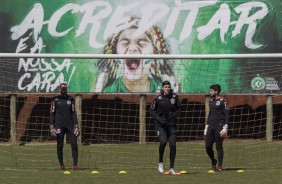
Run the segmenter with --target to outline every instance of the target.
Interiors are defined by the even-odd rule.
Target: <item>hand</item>
[[[79,136],[80,134],[80,132],[78,126],[75,126],[74,130],[74,134],[75,136]]]
[[[220,136],[224,138],[227,137],[228,131],[228,126],[226,123],[223,127],[223,128],[220,133]]]
[[[54,125],[50,125],[50,130],[51,136],[56,137],[57,136],[57,132],[55,128],[54,129]]]
[[[158,122],[159,122],[164,125],[165,124],[167,123],[166,119],[163,117],[159,117],[157,118]]]
[[[209,125],[205,125],[204,134],[206,136]]]

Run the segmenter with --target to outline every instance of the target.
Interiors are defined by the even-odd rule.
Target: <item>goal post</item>
[[[176,171],[197,169],[202,170],[210,169],[210,160],[206,152],[204,131],[208,116],[211,97],[209,93],[211,85],[217,84],[221,86],[221,96],[227,101],[229,109],[228,135],[224,142],[224,169],[270,169],[282,168],[282,57],[281,0],[235,0],[205,0],[72,0],[47,1],[41,0],[2,0],[0,8],[1,19],[0,27],[0,161],[2,170],[23,170],[32,171],[57,170],[59,165],[57,151],[57,138],[50,135],[50,105],[57,96],[64,92],[61,88],[62,83],[66,84],[68,93],[74,100],[79,129],[78,144],[79,153],[78,166],[86,171],[103,169],[120,170],[138,169],[152,173],[157,170],[160,142],[154,119],[150,112],[154,98],[162,92],[164,82],[169,80],[172,91],[178,95],[181,103],[181,111],[176,120],[176,154],[175,167]],[[71,141],[65,136],[63,147],[64,162],[68,170],[73,164]],[[165,171],[169,166],[170,142],[166,146],[164,157]],[[175,104],[177,99],[171,99],[168,103]],[[65,104],[73,104],[67,99]]]
[[[106,169],[111,168],[137,168],[153,168],[157,158],[158,142],[153,119],[150,115],[149,108],[153,98],[160,91],[152,92],[117,92],[94,91],[92,84],[97,84],[100,79],[99,60],[110,56],[108,55],[92,55],[20,54],[0,53],[1,61],[0,73],[2,77],[1,87],[0,106],[1,117],[0,122],[0,147],[9,145],[12,149],[0,151],[0,159],[7,165],[11,164],[15,167],[31,168],[36,167],[54,167],[57,163],[55,155],[55,139],[50,137],[49,126],[49,106],[52,98],[58,94],[58,84],[54,85],[58,80],[53,80],[53,83],[47,82],[52,76],[46,77],[48,65],[51,75],[52,70],[61,70],[54,76],[64,76],[64,81],[68,82],[70,89],[69,94],[74,97],[81,133],[79,140],[79,148],[83,155],[79,158],[81,166],[93,168],[97,167]],[[225,54],[223,55],[173,55],[170,59],[170,55],[111,55],[111,57],[125,58],[135,60],[142,58],[168,62],[172,60],[173,75],[178,81],[176,92],[180,97],[181,103],[181,112],[177,122],[177,151],[176,162],[178,167],[207,168],[209,162],[204,149],[204,139],[203,130],[208,114],[209,94],[209,85],[216,83],[223,84],[222,96],[226,99],[230,107],[230,114],[229,135],[224,143],[225,153],[225,165],[230,168],[240,167],[249,168],[264,168],[267,163],[272,167],[278,167],[281,159],[280,153],[282,122],[281,117],[282,101],[281,90],[274,90],[280,87],[280,80],[279,76],[282,72],[281,54]],[[22,85],[27,87],[23,89],[18,88],[18,80],[29,73]],[[71,151],[67,141],[66,148],[67,158],[70,163]],[[27,156],[34,151],[38,156],[32,157]],[[112,75],[122,75],[120,71]],[[166,152],[166,164],[168,160],[168,152]],[[20,67],[20,58],[24,58],[22,62]],[[39,155],[47,155],[48,159]],[[173,79],[166,76],[165,80]],[[60,66],[66,66],[65,71]],[[108,80],[114,76],[108,75]],[[20,148],[20,144],[27,145]],[[164,70],[163,64],[159,67]],[[18,161],[14,164],[13,158]],[[47,93],[45,88],[50,88]],[[64,62],[71,65],[63,65]],[[73,71],[71,67],[76,67]],[[47,162],[51,158],[52,162]],[[34,79],[39,76],[37,81]]]

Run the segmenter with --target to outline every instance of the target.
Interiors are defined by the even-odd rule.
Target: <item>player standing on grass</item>
[[[180,101],[178,95],[175,94],[171,88],[171,85],[169,81],[164,81],[162,84],[162,88],[160,94],[155,97],[152,103],[150,110],[151,115],[155,118],[155,123],[158,137],[160,142],[159,149],[159,163],[158,168],[159,172],[164,173],[163,164],[163,159],[165,148],[167,144],[167,140],[169,142],[170,150],[170,167],[169,174],[175,175],[174,167],[174,163],[176,155],[176,119],[180,112]]]
[[[211,99],[209,103],[209,112],[207,121],[205,126],[204,135],[206,136],[205,141],[206,152],[211,160],[212,164],[212,170],[222,171],[222,165],[224,153],[223,148],[223,141],[224,139],[227,135],[229,119],[229,113],[227,104],[226,100],[219,96],[220,92],[221,92],[221,88],[219,84],[215,84],[210,86],[210,91]],[[216,147],[218,158],[218,165],[216,168],[217,162],[217,161],[214,156],[213,145],[215,143],[216,143]]]
[[[78,155],[77,136],[78,136],[80,132],[79,131],[76,111],[75,110],[75,103],[73,98],[67,94],[67,86],[65,83],[61,83],[63,84],[60,84],[61,91],[61,95],[57,96],[52,100],[50,110],[50,127],[51,135],[57,138],[57,154],[60,165],[60,168],[64,170],[65,166],[63,160],[63,151],[64,139],[65,133],[71,145],[72,150],[73,164],[72,168],[74,169],[78,169],[77,163],[78,159]]]

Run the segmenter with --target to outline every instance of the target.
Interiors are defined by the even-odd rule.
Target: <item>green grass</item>
[[[190,171],[190,174],[181,175],[179,176],[161,175],[155,170],[150,169],[146,170],[128,170],[128,174],[117,174],[117,172],[113,170],[100,171],[100,173],[95,175],[91,174],[91,170],[69,171],[72,173],[69,175],[64,175],[62,171],[54,170],[1,170],[0,175],[1,179],[1,183],[23,184],[28,183],[38,183],[42,184],[49,183],[56,183],[65,184],[76,183],[80,184],[89,183],[103,183],[108,184],[112,183],[123,184],[129,184],[140,183],[145,184],[160,183],[174,183],[172,184],[189,183],[193,184],[202,183],[246,183],[250,184],[267,183],[273,183],[277,184],[282,182],[281,170],[247,170],[243,173],[238,173],[234,171],[226,171],[221,173],[209,174],[208,175],[207,170],[196,170]]]
[[[282,183],[282,169],[281,165],[282,159],[282,142],[266,143],[264,141],[250,140],[226,140],[224,144],[225,153],[224,164],[225,171],[220,173],[210,174],[207,172],[210,168],[210,162],[205,152],[203,142],[178,143],[175,167],[177,171],[185,170],[189,173],[178,176],[162,175],[156,170],[158,155],[158,143],[153,143],[144,145],[136,144],[124,144],[79,146],[79,163],[80,169],[75,171],[70,168],[72,164],[71,151],[70,146],[66,145],[64,151],[66,167],[72,173],[66,176],[58,167],[55,144],[29,144],[22,146],[0,145],[0,161],[1,165],[0,172],[1,183],[18,183],[22,184],[29,183],[89,183],[128,183],[132,184],[139,183],[172,183],[176,184],[183,183],[274,183]],[[169,147],[167,147],[165,158],[165,168],[168,169],[169,159]],[[128,174],[117,174],[121,170],[126,170]],[[239,169],[244,169],[244,173],[235,172]],[[100,174],[90,174],[94,170],[98,171]]]

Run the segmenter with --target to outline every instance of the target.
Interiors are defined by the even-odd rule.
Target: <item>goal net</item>
[[[49,129],[50,103],[53,97],[59,94],[58,87],[60,82],[67,82],[69,87],[69,94],[75,98],[81,132],[79,139],[79,165],[83,168],[114,169],[129,169],[155,168],[158,161],[158,139],[154,125],[154,121],[149,112],[150,105],[159,90],[151,92],[141,91],[143,83],[139,83],[141,92],[120,91],[116,86],[108,88],[115,91],[102,91],[107,88],[105,82],[101,80],[107,78],[113,85],[123,73],[109,74],[102,74],[107,67],[102,65],[103,59],[81,59],[73,58],[56,60],[47,58],[35,59],[30,62],[26,58],[1,58],[0,72],[1,76],[0,131],[0,159],[5,168],[52,168],[57,167],[56,142],[50,135]],[[163,76],[173,82],[174,90],[181,98],[181,112],[177,121],[177,146],[176,167],[180,169],[201,169],[210,167],[210,162],[205,152],[204,137],[203,132],[208,111],[209,85],[217,83],[222,84],[222,95],[228,102],[230,109],[229,135],[224,142],[224,167],[228,169],[243,168],[250,168],[281,167],[281,110],[282,98],[279,94],[280,90],[282,66],[281,58],[236,59],[219,58],[215,59],[168,59],[164,62],[170,62],[174,72]],[[64,147],[65,161],[68,166],[72,164],[70,145],[67,139]],[[165,154],[165,164],[169,164],[169,146],[167,146]],[[157,79],[150,70],[150,77]],[[48,66],[50,71],[42,71]],[[164,70],[166,66],[157,66]],[[138,61],[132,60],[133,66]]]
[[[224,169],[249,168],[274,168],[281,167],[282,156],[281,135],[282,72],[281,21],[282,3],[278,0],[220,0],[104,0],[59,0],[55,2],[40,0],[2,0],[0,8],[0,147],[0,162],[2,168],[13,169],[58,169],[58,161],[56,151],[56,140],[50,136],[49,124],[50,114],[50,104],[53,98],[60,94],[59,83],[67,83],[68,92],[74,99],[81,134],[78,138],[79,146],[79,167],[93,169],[140,169],[157,170],[159,142],[155,128],[154,121],[149,112],[152,100],[160,92],[162,81],[170,81],[173,91],[179,95],[181,103],[181,112],[177,120],[177,151],[175,167],[176,171],[196,169],[210,169],[210,161],[206,153],[203,133],[208,112],[209,88],[211,84],[220,84],[222,88],[222,95],[228,102],[230,114],[228,136],[224,142]],[[65,139],[64,158],[67,169],[72,165],[72,156],[69,140]],[[169,146],[167,144],[164,163],[167,170],[169,163]]]

